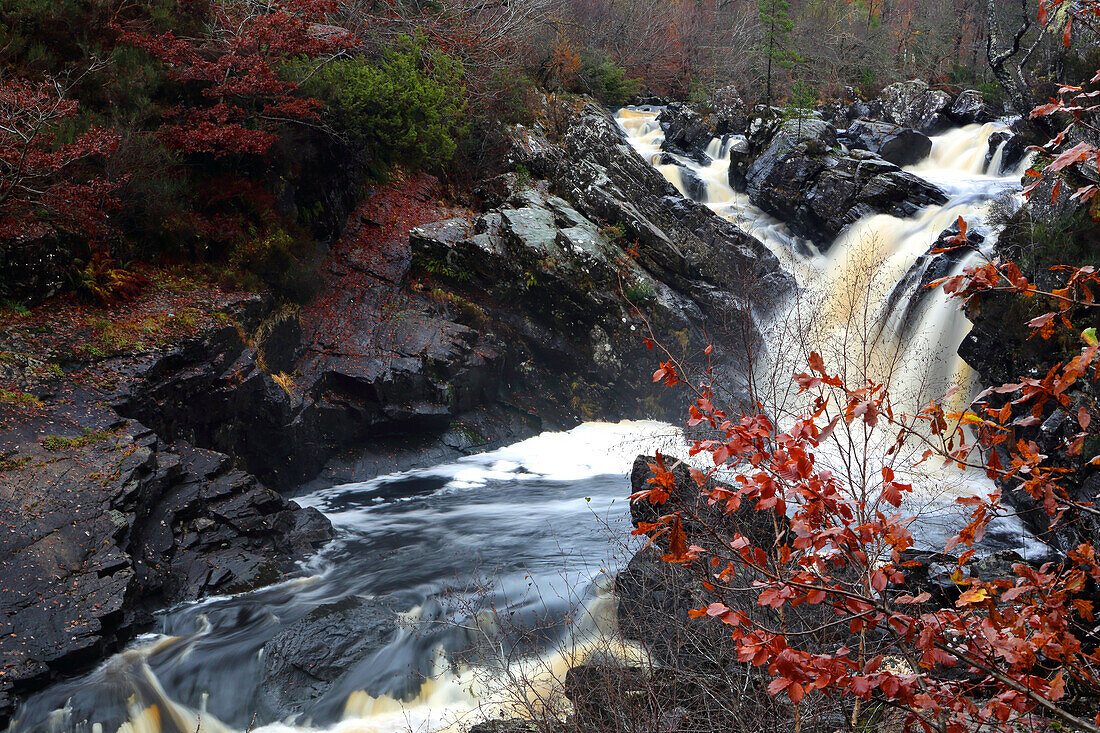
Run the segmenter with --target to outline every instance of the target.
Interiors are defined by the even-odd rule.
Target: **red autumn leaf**
[[[669,535],[669,553],[662,555],[662,559],[671,562],[684,562],[690,559],[689,550],[686,534],[683,529],[682,523],[679,517],[675,517]]]

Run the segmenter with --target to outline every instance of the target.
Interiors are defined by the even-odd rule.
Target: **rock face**
[[[989,149],[987,155],[987,162],[992,163],[999,149],[1001,153],[1000,165],[997,170],[990,170],[991,175],[1003,175],[1019,167],[1027,154],[1028,144],[1025,138],[1021,135],[1003,131],[998,131],[989,136]]]
[[[715,135],[742,134],[748,125],[748,108],[737,88],[733,85],[728,85],[715,91],[710,101],[713,110],[712,117],[715,123]]]
[[[941,190],[878,156],[866,151],[856,150],[845,153],[838,145],[836,129],[826,122],[813,118],[787,121],[780,124],[761,153],[747,167],[744,174],[747,192],[754,204],[787,223],[793,231],[826,250],[846,226],[871,213],[885,213],[902,217],[911,216],[924,206],[946,203],[947,197]],[[756,138],[766,137],[762,132]]]
[[[877,101],[883,120],[927,134],[936,134],[945,130],[951,125],[950,113],[954,99],[946,92],[932,89],[924,82],[917,79],[893,84],[884,89]]]
[[[948,112],[948,116],[953,122],[963,125],[977,123],[986,123],[994,121],[1005,114],[1003,108],[998,105],[988,102],[980,91],[974,90],[965,90],[956,98]]]
[[[911,129],[885,123],[860,120],[852,123],[843,139],[849,148],[867,150],[898,166],[907,166],[918,162],[928,156],[932,147],[931,141],[926,135]]]
[[[704,165],[711,160],[705,153],[706,146],[718,131],[700,114],[684,103],[674,103],[665,107],[657,118],[665,133],[663,149],[695,160]]]
[[[678,414],[681,406],[673,392],[652,387],[653,354],[643,344],[651,326],[656,337],[688,352],[705,349],[704,320],[725,324],[731,336],[713,333],[715,367],[733,371],[745,365],[757,314],[792,284],[768,249],[701,205],[683,199],[659,173],[631,149],[614,119],[599,105],[589,102],[551,114],[559,126],[513,129],[513,158],[535,176],[533,181],[510,174],[481,185],[481,210],[440,205],[436,184],[426,176],[380,192],[360,205],[325,266],[326,283],[319,298],[300,310],[265,315],[262,308],[197,344],[163,355],[142,382],[116,396],[117,409],[167,437],[232,454],[268,484],[283,489],[322,474],[323,481],[355,480],[416,462],[435,462],[581,420]]]
[[[1039,313],[1031,302],[1009,293],[990,292],[977,295],[968,302],[966,313],[974,325],[959,347],[959,354],[978,374],[983,385],[994,386],[1017,383],[1023,378],[1040,378],[1058,363],[1065,364],[1079,355],[1084,342],[1073,336],[1067,341],[1058,336],[1045,340],[1038,338],[1026,324]],[[1039,453],[1049,457],[1045,464],[1064,470],[1057,483],[1074,500],[1087,503],[1094,502],[1100,489],[1100,467],[1087,465],[1095,452],[1095,406],[1099,397],[1096,382],[1086,379],[1074,382],[1063,392],[1067,405],[1051,400],[1038,415],[1038,424],[1013,426],[1015,441],[1033,441]],[[1042,290],[1062,287],[1066,277],[1064,271],[1049,271],[1046,261],[1064,262],[1067,239],[1035,237],[1036,225],[1056,226],[1075,211],[1064,195],[1052,203],[1051,193],[1054,182],[1048,179],[1011,218],[995,244],[992,255],[1019,263],[1025,277]],[[1030,531],[1053,548],[1066,553],[1083,542],[1100,543],[1100,522],[1093,514],[1069,511],[1054,527],[1041,502],[1019,489],[1016,482],[1001,482],[1001,490]],[[1080,456],[1067,456],[1064,446],[1082,429],[1077,417],[1081,409],[1092,416],[1090,432]],[[1100,327],[1100,315],[1094,309],[1072,314],[1072,333],[1078,334],[1090,327]],[[991,408],[999,408],[1022,395],[1018,392],[990,395],[986,398]],[[1033,403],[1011,406],[1009,422],[1030,415]],[[1009,458],[1000,445],[1000,457],[1004,465],[1009,465]],[[1028,252],[1036,266],[1019,255],[1020,251]]]
[[[0,644],[4,667],[0,680],[0,718],[7,719],[16,698],[60,678],[83,671],[149,626],[152,613],[164,606],[210,594],[238,592],[269,583],[291,568],[292,561],[319,547],[332,536],[329,522],[315,510],[303,510],[233,467],[228,457],[181,443],[167,444],[135,421],[122,420],[110,410],[80,399],[3,434],[4,467],[0,475],[0,512],[6,531],[0,541],[4,549],[0,567],[0,611],[5,619]]]
[[[649,697],[658,701],[658,711],[666,716],[676,713],[693,723],[682,727],[688,730],[743,730],[742,720],[749,719],[769,730],[783,729],[790,712],[765,691],[769,678],[757,668],[739,664],[733,642],[722,624],[691,618],[689,612],[719,599],[702,584],[707,574],[688,564],[668,563],[659,557],[668,550],[666,537],[658,537],[650,546],[636,554],[616,578],[619,629],[627,640],[643,644],[660,673],[648,682]],[[685,466],[674,467],[675,483],[667,502],[659,507],[642,502],[631,504],[631,523],[652,522],[660,515],[680,511],[682,517],[700,517],[717,532],[717,539],[691,519],[682,523],[689,543],[717,550],[716,542],[728,542],[738,532],[760,547],[770,547],[775,543],[777,527],[770,511],[757,512],[747,504],[729,516],[710,506]],[[804,605],[787,611],[783,622],[789,628],[821,629],[835,626],[824,622],[836,617],[816,607]],[[820,723],[820,731],[844,726],[844,711],[826,699],[808,700],[806,711]],[[756,604],[754,593],[726,594],[720,600],[766,625],[780,622]],[[653,457],[639,455],[631,473],[631,489],[636,492],[646,488]],[[819,634],[821,644],[840,646],[848,635],[846,629]],[[730,581],[732,587],[751,587],[754,577],[742,567]],[[611,689],[623,684],[630,689],[640,684],[636,674],[611,679]],[[590,686],[604,677],[596,670],[587,670],[577,678]],[[720,689],[745,691],[734,699],[716,693]],[[778,520],[778,532],[786,533],[785,521]]]

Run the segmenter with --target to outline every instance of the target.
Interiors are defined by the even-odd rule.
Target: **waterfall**
[[[961,216],[985,238],[983,249],[994,244],[998,231],[987,221],[990,208],[998,198],[1007,208],[1020,205],[1021,177],[1029,161],[1000,176],[1002,146],[987,164],[990,135],[1007,128],[1000,123],[960,127],[933,138],[929,157],[904,170],[939,186],[950,198],[943,206],[929,206],[907,219],[882,214],[868,215],[846,228],[824,254],[728,186],[728,151],[717,137],[706,148],[712,161],[706,165],[672,154],[677,165],[658,166],[659,171],[680,167],[698,176],[709,187],[703,200],[710,209],[757,237],[795,278],[799,286],[787,301],[773,306],[761,328],[765,344],[752,367],[761,397],[778,416],[801,414],[809,405],[791,386],[792,374],[805,370],[810,351],[821,353],[829,370],[856,384],[866,379],[887,386],[895,411],[912,414],[932,399],[943,398],[951,387],[956,387],[947,404],[953,410],[965,409],[978,391],[977,375],[956,353],[971,326],[958,305],[938,290],[920,292],[920,281],[930,258],[925,256],[940,234]],[[987,492],[993,487],[983,473],[913,467],[918,458],[914,448],[895,456],[894,472],[909,479],[916,489],[905,511],[918,517],[911,527],[920,544],[936,548],[962,521],[954,502],[955,496]],[[659,109],[621,111],[617,119],[633,146],[651,159],[662,143],[654,127]],[[1027,536],[1019,520],[998,521],[991,532],[1040,554],[1045,548]],[[817,463],[843,471],[844,460],[834,445],[821,445]],[[878,432],[862,449],[882,459],[895,436]],[[952,267],[954,273],[980,255],[971,252]]]
[[[495,715],[524,718],[543,707],[567,711],[561,683],[569,667],[589,659],[637,663],[642,651],[616,638],[616,603],[608,581],[637,549],[619,544],[630,529],[624,482],[636,455],[659,450],[673,456],[687,453],[683,432],[673,426],[644,422],[586,424],[567,432],[544,434],[502,449],[435,466],[314,491],[296,499],[325,513],[337,530],[337,539],[303,567],[304,576],[250,593],[185,604],[162,614],[158,634],[145,636],[83,678],[62,682],[27,701],[11,731],[99,733],[225,733],[248,729],[265,733],[456,731]],[[964,407],[977,385],[973,372],[955,354],[970,325],[954,303],[938,292],[918,293],[930,243],[961,214],[992,243],[997,233],[985,217],[995,198],[1018,198],[1020,170],[1000,177],[1003,144],[985,165],[989,137],[1003,125],[969,126],[935,137],[930,157],[907,170],[941,186],[951,199],[907,219],[870,215],[846,229],[824,254],[729,186],[727,178],[733,136],[710,140],[706,164],[662,151],[663,134],[654,108],[622,110],[617,117],[634,148],[678,189],[758,238],[796,278],[797,292],[773,307],[762,326],[768,347],[753,366],[762,382],[771,377],[777,403],[791,413],[805,406],[790,388],[790,372],[803,369],[809,349],[824,354],[832,370],[845,369],[888,383],[898,402],[912,406],[957,384],[954,406]],[[364,639],[341,639],[355,651],[316,697],[299,697],[300,713],[281,721],[271,702],[295,701],[291,687],[313,673],[280,664],[281,640],[299,639],[298,653],[310,650],[316,615],[327,612]],[[914,476],[923,489],[905,509],[922,517],[912,532],[933,548],[960,519],[950,513],[952,496],[989,488],[984,475],[926,471]],[[1019,522],[1004,521],[986,534],[1008,547],[1031,548]],[[262,712],[255,728],[248,723],[254,712]],[[840,460],[822,450],[821,461]]]

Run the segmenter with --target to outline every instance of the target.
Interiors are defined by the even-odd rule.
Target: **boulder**
[[[735,85],[730,84],[715,91],[711,98],[710,103],[713,110],[711,116],[714,122],[716,136],[745,133],[748,123],[748,108]]]
[[[869,151],[898,166],[912,165],[924,159],[930,154],[932,146],[931,140],[924,134],[911,129],[887,123],[859,120],[852,122],[843,138],[848,147]]]
[[[783,293],[793,285],[774,256],[758,241],[700,204],[685,201],[664,177],[632,149],[614,119],[601,107],[587,102],[573,117],[560,144],[554,144],[530,130],[516,128],[512,134],[516,142],[516,158],[550,181],[556,193],[588,219],[621,227],[625,234],[623,241],[636,244],[636,261],[654,278],[695,300],[718,288],[733,292],[753,291],[761,296]],[[753,288],[753,283],[768,282],[766,289]]]
[[[930,88],[925,82],[918,80],[911,80],[892,84],[883,90],[878,100],[883,120],[930,135],[940,133],[952,125],[949,116],[953,99],[948,93]]]
[[[964,90],[953,102],[948,112],[948,116],[952,122],[961,125],[992,122],[1003,116],[1004,112],[1003,107],[994,103],[987,101],[982,93],[976,90]]]
[[[692,623],[688,612],[703,605],[710,596],[697,574],[685,566],[664,562],[659,556],[668,550],[666,536],[660,536],[649,548],[636,554],[616,578],[619,628],[626,638],[643,642],[658,664],[693,669],[720,667],[735,656],[732,645],[718,624],[698,625]],[[714,527],[722,537],[739,532],[755,543],[768,547],[775,541],[776,529],[770,512],[756,512],[747,506],[731,517],[709,504],[684,465],[672,469],[676,481],[668,499],[662,506],[642,501],[630,503],[631,522],[636,527],[643,523],[651,523],[666,514],[680,511],[685,519],[682,525],[691,542],[710,547],[714,541],[704,530],[704,524]],[[632,493],[646,489],[654,457],[638,456],[632,468],[631,479]]]
[[[1005,175],[1009,172],[1016,170],[1027,155],[1028,143],[1021,135],[1006,131],[997,131],[990,135],[988,143],[989,147],[986,158],[988,163],[992,164],[1000,150],[1000,162],[996,170],[988,170],[989,175]]]
[[[715,130],[700,113],[683,103],[674,103],[665,107],[657,118],[665,133],[662,149],[684,156],[706,165],[710,160],[705,151],[708,144],[715,135]]]
[[[855,90],[851,87],[845,87],[841,98],[825,105],[820,110],[824,119],[839,129],[845,129],[855,120],[865,119],[874,117],[875,113],[870,104],[859,98]]]
[[[985,240],[985,236],[974,230],[968,230],[965,245],[959,245],[951,241],[960,233],[959,222],[956,222],[939,234],[926,253],[918,257],[903,278],[895,285],[888,299],[887,312],[892,312],[905,298],[905,310],[901,317],[901,334],[903,338],[916,321],[915,317],[921,305],[932,291],[927,287],[932,281],[951,275],[959,267],[960,263],[979,248]],[[948,251],[934,252],[938,249],[945,249]]]
[[[827,249],[845,227],[870,213],[885,213],[901,217],[911,216],[924,206],[946,203],[947,197],[941,190],[872,153],[860,150],[845,152],[838,148],[835,128],[818,119],[784,121],[765,148],[745,170],[746,190],[754,204],[787,223],[794,232],[812,241],[822,250]]]
[[[285,627],[264,643],[262,653],[264,697],[277,718],[285,718],[308,708],[310,704],[322,697],[339,678],[373,652],[383,647],[392,635],[396,622],[395,613],[378,602],[356,597],[351,597],[318,606],[296,622]]]

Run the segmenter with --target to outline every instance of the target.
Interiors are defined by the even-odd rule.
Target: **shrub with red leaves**
[[[109,156],[118,144],[118,135],[111,130],[93,127],[68,142],[59,142],[58,126],[78,114],[79,104],[67,96],[65,86],[57,79],[34,83],[15,78],[0,80],[0,240],[36,237],[58,230],[78,232],[93,237],[99,234],[108,209],[113,205],[113,185],[89,172],[87,164],[93,159]]]

